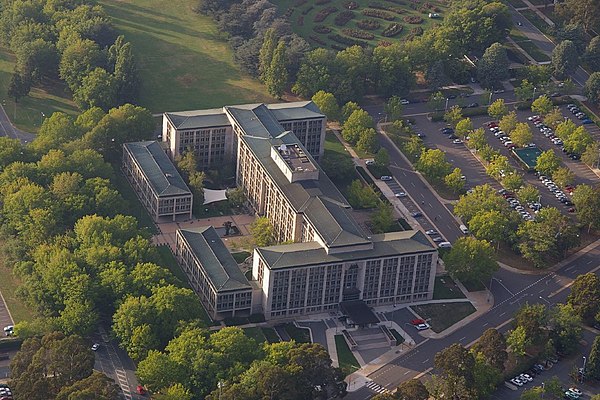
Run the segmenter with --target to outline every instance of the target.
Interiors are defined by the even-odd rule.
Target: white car
[[[410,101],[406,99],[401,99],[400,101],[402,105],[406,105],[410,104]]]
[[[463,143],[461,139],[454,139],[453,142],[453,144],[461,144]]]
[[[416,329],[420,331],[422,330],[426,330],[430,328],[429,324],[425,323],[423,323],[421,324],[415,325]]]
[[[583,395],[582,391],[577,388],[573,387],[570,387],[568,390],[573,393],[579,396],[582,396]]]
[[[530,375],[526,374],[521,374],[517,377],[522,381],[529,382],[533,381],[533,379]]]
[[[393,178],[390,176],[384,175],[380,177],[380,180],[383,181],[391,181]]]
[[[14,333],[14,327],[13,325],[9,325],[5,327],[3,329],[6,336],[12,336]]]
[[[99,343],[94,343],[91,347],[92,351],[97,351],[99,349],[100,345]]]
[[[517,378],[514,378],[510,380],[510,382],[520,387],[521,386],[523,386],[523,382]]]
[[[435,230],[428,230],[424,232],[428,235],[437,235],[438,232]]]
[[[402,198],[400,197],[405,197],[408,195],[404,192],[398,192],[400,193],[396,193],[395,196],[395,197]]]

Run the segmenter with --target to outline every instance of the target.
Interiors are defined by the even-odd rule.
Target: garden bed
[[[360,365],[351,351],[342,335],[335,335],[335,339],[336,349],[339,367],[344,375],[345,376],[349,375],[359,369],[360,369]]]
[[[453,302],[449,303],[440,303],[412,306],[412,309],[422,318],[428,322],[434,332],[439,333],[455,324],[476,311],[476,310],[470,302]]]

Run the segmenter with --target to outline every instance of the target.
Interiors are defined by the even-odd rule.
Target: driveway
[[[14,127],[11,122],[3,106],[0,105],[0,136],[4,136],[15,139],[19,139],[23,144],[30,143],[35,137],[35,135],[27,132],[22,131]]]

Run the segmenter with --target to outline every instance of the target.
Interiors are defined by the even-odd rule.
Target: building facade
[[[176,232],[176,259],[186,274],[192,288],[199,297],[206,310],[213,320],[244,315],[250,315],[252,303],[252,287],[239,268],[237,264],[221,240],[213,227],[202,227],[195,229],[181,229]]]
[[[158,142],[154,141],[127,143],[123,145],[122,170],[141,202],[145,207],[155,222],[170,220],[175,221],[179,219],[191,219],[192,213],[193,196],[177,170]]]

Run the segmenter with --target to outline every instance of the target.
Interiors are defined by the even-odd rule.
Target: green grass
[[[337,355],[339,366],[345,377],[359,369],[360,369],[360,365],[351,351],[342,335],[335,335],[335,340]]]
[[[125,213],[137,218],[139,227],[146,228],[153,233],[158,233],[156,226],[148,213],[137,197],[131,186],[120,170],[118,164],[112,164],[115,171],[115,178],[113,182],[116,188],[121,195],[126,200],[125,205]]]
[[[534,59],[539,62],[550,61],[550,58],[544,53],[529,39],[513,27],[509,35],[517,44]]]
[[[396,339],[397,346],[398,345],[399,345],[405,341],[404,337],[396,330],[392,328],[390,331]]]
[[[252,327],[248,328],[243,328],[245,335],[255,340],[259,345],[265,342],[267,342],[267,338],[265,337],[264,333],[261,328],[257,327]]]
[[[140,104],[154,112],[220,107],[226,104],[233,104],[272,101],[261,83],[245,74],[235,65],[231,48],[210,17],[200,15],[192,11],[199,1],[195,0],[181,0],[173,2],[166,2],[162,0],[101,0],[100,3],[112,18],[117,30],[125,35],[126,40],[130,41],[140,70],[141,79],[143,83],[140,95]]]
[[[466,297],[452,279],[451,277],[447,276],[440,277],[435,277],[435,282],[433,300],[445,299],[449,299],[464,298]]]
[[[533,10],[525,10],[520,13],[526,18],[541,31],[545,34],[549,35],[551,31],[550,25],[543,19]]]
[[[38,131],[43,118],[42,113],[49,117],[53,112],[60,111],[72,115],[78,114],[78,109],[70,98],[70,94],[65,93],[66,88],[63,84],[56,82],[44,82],[44,86],[33,88],[28,96],[20,100],[16,107],[14,101],[8,98],[7,92],[9,83],[14,70],[15,60],[14,56],[8,49],[0,47],[0,91],[4,106],[7,113],[12,122],[19,128],[25,131],[34,133]]]
[[[279,13],[284,14],[288,9],[293,8],[289,18],[293,31],[306,39],[314,47],[330,47],[334,44],[338,46],[346,47],[348,46],[333,41],[326,36],[336,34],[350,38],[341,31],[346,28],[357,29],[374,34],[375,38],[371,40],[355,39],[364,41],[373,47],[382,41],[393,42],[407,39],[410,34],[411,28],[420,27],[425,31],[441,21],[441,19],[428,19],[428,13],[434,11],[420,11],[384,0],[378,1],[387,6],[401,8],[406,11],[401,15],[390,11],[386,11],[396,17],[393,21],[388,21],[363,15],[362,10],[369,8],[368,4],[374,2],[370,0],[353,0],[360,6],[353,11],[355,17],[344,26],[337,26],[334,22],[335,16],[345,9],[344,5],[348,0],[333,0],[326,4],[316,5],[313,1],[309,1],[302,5],[296,7],[297,0],[274,0],[273,3],[279,6]],[[383,29],[392,23],[400,23],[403,27],[402,32],[392,38],[381,36]],[[372,19],[379,21],[381,26],[375,30],[367,31],[358,27],[357,20]],[[314,17],[319,11],[330,6],[336,7],[338,11],[328,16],[323,22],[314,23]],[[419,16],[424,20],[419,24],[410,24],[403,21],[404,16]],[[324,25],[331,28],[331,32],[326,34],[317,33],[313,29],[315,25]],[[440,8],[439,14],[443,17],[446,7],[439,1],[432,0],[428,2]],[[315,36],[324,42],[326,46],[321,45],[310,39],[310,36]],[[303,16],[303,11],[309,10],[312,6],[312,10]],[[302,17],[303,22],[299,23]]]
[[[286,323],[284,328],[291,338],[298,343],[311,343],[310,334],[309,330],[304,328],[300,328],[296,326],[292,323]]]
[[[333,132],[327,130],[324,146],[324,158],[328,156],[328,154],[337,153],[345,158],[353,159],[349,152],[345,149],[343,144],[339,141]],[[356,170],[354,175],[347,179],[336,179],[332,181],[344,196],[347,198],[347,190],[352,181],[356,179],[360,179]]]
[[[521,0],[508,0],[508,4],[509,2],[513,7],[517,8],[521,8],[526,7],[528,6]]]
[[[438,303],[412,306],[413,310],[430,324],[432,330],[437,333],[441,332],[476,311],[476,310],[470,302],[460,302],[458,303]]]
[[[6,260],[0,256],[0,275],[2,284],[1,289],[3,297],[15,323],[22,321],[29,321],[35,318],[35,312],[28,307],[21,299],[17,297],[16,292],[21,283],[18,277],[14,276],[10,267],[6,264]],[[6,245],[2,242],[0,242],[0,247]]]
[[[466,282],[462,282],[465,287],[469,292],[473,292],[485,290],[486,288],[485,284],[480,281],[474,282],[468,281],[464,281]]]
[[[233,258],[235,259],[238,264],[243,263],[245,259],[251,255],[251,253],[246,251],[242,251],[240,252],[232,253]]]
[[[275,343],[280,342],[280,339],[276,332],[273,328],[263,327],[262,332],[264,336],[269,343]]]

